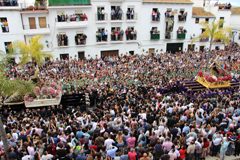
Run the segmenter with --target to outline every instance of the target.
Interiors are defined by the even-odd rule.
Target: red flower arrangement
[[[198,74],[201,78],[203,75],[202,71],[200,70]]]

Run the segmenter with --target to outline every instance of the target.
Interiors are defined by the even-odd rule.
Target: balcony
[[[152,15],[151,18],[151,22],[160,22],[160,17]]]
[[[172,39],[172,32],[166,32],[165,35],[165,39],[168,40]]]
[[[76,34],[75,38],[75,42],[76,46],[85,46],[86,44],[86,39],[87,37],[84,33],[83,35],[79,36],[81,35],[77,36]]]
[[[17,0],[13,0],[8,2],[4,0],[1,0],[0,5],[0,9],[3,10],[20,10],[20,8],[19,4]]]
[[[108,40],[108,36],[106,35],[104,35],[100,32],[96,32],[96,41],[97,43],[95,44],[105,44],[109,43],[107,42]]]
[[[56,28],[60,29],[73,28],[84,28],[88,26],[88,24],[87,17],[83,22],[82,20],[84,19],[80,18],[82,17],[78,18],[77,17],[73,19],[71,18],[66,19],[64,18],[62,22],[60,18],[59,20],[59,17],[55,19],[56,23],[54,24],[56,24]]]
[[[136,22],[137,20],[137,13],[131,14],[127,13],[126,16],[126,21],[129,22]]]
[[[208,42],[209,40],[209,38],[202,38],[201,37],[200,42]]]
[[[218,7],[219,11],[227,10],[230,11],[232,7],[232,5],[230,4],[225,5],[227,4],[218,4]]]
[[[184,33],[177,33],[177,39],[185,39],[186,34]]]
[[[48,12],[47,8],[45,3],[41,3],[36,1],[34,5],[34,3],[19,3],[21,9],[21,13],[30,12]]]
[[[118,23],[121,22],[119,23],[123,22],[124,16],[124,14],[116,14],[118,15],[114,14],[116,15],[111,15],[111,22],[115,23],[114,22]]]
[[[153,40],[160,40],[160,34],[151,34],[150,39]]]
[[[178,21],[181,22],[186,22],[187,15],[185,14],[181,15],[178,15]]]
[[[64,47],[68,47],[68,37],[65,33],[65,35],[57,35],[57,40],[58,46],[64,48]]]
[[[91,1],[89,0],[80,0],[82,1],[76,0],[49,0],[49,6],[72,6],[87,5],[91,5]]]
[[[111,34],[111,43],[123,43],[123,35],[125,34],[121,35],[116,33],[115,34]]]
[[[104,13],[106,14],[95,14],[95,19],[96,23],[107,23],[108,19],[108,14]]]
[[[41,35],[46,34],[50,34],[50,28],[49,24],[38,24],[34,25],[24,25],[23,27],[23,31],[24,35],[39,35],[39,34]]]

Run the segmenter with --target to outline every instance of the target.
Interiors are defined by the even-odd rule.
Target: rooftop
[[[190,0],[143,0],[143,2],[156,3],[187,3],[191,4],[194,3]]]
[[[198,7],[193,7],[192,12],[192,16],[195,17],[215,17],[215,15],[210,12],[205,11],[204,8]]]
[[[240,13],[240,7],[232,7],[231,12],[233,15],[239,15]]]

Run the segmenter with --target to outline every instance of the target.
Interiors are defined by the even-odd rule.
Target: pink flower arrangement
[[[42,93],[43,95],[47,95],[48,92],[46,87],[43,87],[42,89]]]
[[[27,93],[24,97],[24,101],[29,102],[30,102],[34,101],[33,97],[29,97],[29,95]]]
[[[60,99],[60,95],[56,95],[58,96],[54,97],[58,100]]]
[[[60,95],[60,91],[57,90],[56,93],[56,95]]]
[[[46,88],[48,89],[48,95],[53,96],[55,94],[55,90],[51,87]]]
[[[43,86],[45,84],[42,78],[40,81],[40,82]]]
[[[61,91],[61,87],[59,86],[57,86],[57,91]]]
[[[34,92],[36,96],[39,96],[40,94],[40,89],[37,85],[37,88],[36,86]]]

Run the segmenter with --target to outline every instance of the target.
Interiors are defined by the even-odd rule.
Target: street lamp
[[[232,31],[233,38],[233,42],[234,44],[234,40],[236,33],[237,35],[237,31]]]

